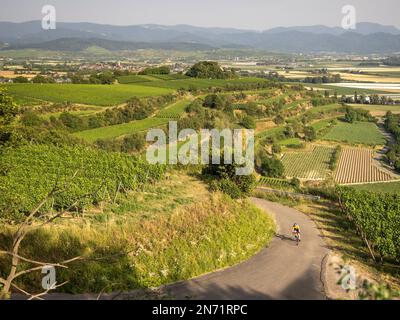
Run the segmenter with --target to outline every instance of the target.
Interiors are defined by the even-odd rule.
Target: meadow
[[[396,114],[400,113],[400,105],[378,105],[360,104],[350,104],[352,107],[367,110],[374,116],[383,116],[389,111]]]
[[[157,118],[178,119],[182,116],[181,115],[185,112],[186,107],[190,104],[191,100],[190,99],[186,99],[177,102],[159,111],[156,115]]]
[[[89,260],[71,264],[68,269],[57,269],[57,278],[60,282],[69,281],[59,291],[75,293],[122,291],[155,287],[191,278],[209,272],[234,265],[248,259],[267,245],[274,235],[275,225],[272,218],[246,201],[236,202],[220,194],[211,194],[203,183],[187,175],[173,174],[169,179],[150,185],[145,185],[143,189],[120,196],[115,203],[87,210],[84,218],[63,219],[30,235],[21,251],[24,256],[34,256],[43,261],[61,261],[76,255],[87,255]],[[42,275],[38,272],[23,278],[17,285],[26,289],[39,290]],[[4,242],[13,230],[13,226],[0,225]],[[4,259],[0,259],[0,269],[5,267]]]
[[[343,142],[351,144],[379,145],[384,145],[386,141],[384,137],[380,131],[375,123],[367,122],[362,122],[348,123],[340,121],[330,129],[326,135],[322,137],[323,140],[339,142]]]
[[[168,118],[158,118],[154,117],[122,124],[103,127],[82,131],[74,133],[74,137],[75,136],[84,140],[88,142],[93,142],[99,139],[108,139],[115,138],[130,134],[147,130],[151,128],[155,128],[167,124],[169,120]]]
[[[117,105],[123,103],[133,97],[157,96],[171,93],[173,90],[163,88],[149,87],[134,85],[90,85],[86,84],[82,85],[76,84],[12,84],[6,86],[9,94],[19,100],[24,99],[28,101],[31,99],[35,100],[38,99],[58,103],[67,102],[92,105],[105,106]]]

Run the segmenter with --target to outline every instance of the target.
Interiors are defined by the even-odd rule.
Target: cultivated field
[[[324,140],[354,144],[379,145],[384,145],[386,141],[382,134],[379,130],[375,123],[367,122],[361,122],[351,123],[339,122],[329,130],[329,131],[322,139]]]
[[[190,104],[191,100],[187,99],[185,100],[179,101],[161,110],[157,113],[156,117],[159,118],[175,119],[179,119],[185,111],[186,107]]]
[[[134,96],[139,97],[165,95],[174,91],[164,88],[159,88],[131,85],[90,85],[86,84],[82,85],[76,84],[13,84],[7,86],[9,94],[18,99],[22,98],[29,101],[29,99],[38,99],[57,103],[66,102],[103,106],[109,106],[123,103]]]
[[[345,147],[342,151],[335,176],[335,181],[340,184],[351,184],[388,181],[393,180],[393,176],[389,173],[378,167],[373,158],[373,151],[365,148],[351,148]]]
[[[314,146],[312,151],[302,152],[296,152],[286,153],[282,159],[285,169],[285,175],[290,178],[295,177],[302,179],[313,180],[322,180],[326,179],[330,171],[330,161],[334,152],[334,148],[319,146]]]
[[[351,104],[352,107],[367,110],[374,116],[383,116],[389,111],[390,111],[395,114],[399,114],[400,112],[400,105],[381,105],[355,104]]]
[[[74,134],[76,137],[81,138],[88,142],[93,142],[99,139],[109,139],[118,137],[146,130],[167,124],[170,119],[164,118],[157,118],[148,118],[141,120],[134,121],[127,123],[115,125],[88,130],[78,132]]]
[[[396,194],[400,193],[400,181],[395,181],[395,182],[375,183],[357,185],[351,186],[354,188],[358,190],[362,190],[366,191],[375,192],[387,193]]]

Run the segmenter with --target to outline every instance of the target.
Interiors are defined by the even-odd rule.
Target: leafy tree
[[[263,176],[275,178],[280,178],[284,176],[284,167],[281,161],[275,157],[266,157],[262,160],[261,167],[261,173]]]
[[[304,129],[305,140],[308,141],[314,141],[317,137],[316,130],[312,127],[306,126]]]
[[[276,154],[277,153],[281,153],[282,150],[281,145],[277,144],[279,143],[274,143],[272,146],[272,152]]]
[[[217,62],[207,61],[201,61],[192,66],[187,72],[186,75],[190,77],[198,78],[215,79],[225,79],[232,78],[236,76],[234,71],[233,70],[227,71],[223,70],[219,65]]]
[[[21,76],[19,76],[13,79],[14,84],[15,83],[29,83],[29,82],[28,78]]]
[[[139,133],[135,133],[133,134],[128,136],[123,139],[121,149],[122,152],[128,152],[126,153],[133,152],[138,152],[144,149],[146,142],[144,135]]]
[[[7,95],[4,89],[0,88],[0,126],[3,125],[7,125],[11,123],[15,118],[18,113],[18,109],[11,96]]]
[[[206,107],[214,109],[223,109],[227,106],[227,102],[225,98],[221,95],[213,94],[209,95],[207,95],[204,100],[204,104],[202,104]]]
[[[256,122],[254,118],[250,116],[246,116],[242,119],[241,124],[242,126],[247,129],[255,129],[256,127]]]
[[[28,126],[38,126],[42,124],[43,122],[43,121],[35,112],[28,110],[22,115],[20,120],[23,125]]]

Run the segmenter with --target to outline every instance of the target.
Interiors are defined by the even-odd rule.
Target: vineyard
[[[330,163],[332,156],[334,152],[334,148],[318,146],[315,146],[311,152],[300,152],[286,153],[282,159],[283,164],[285,168],[285,175],[288,177],[296,177],[301,179],[314,180],[321,180],[326,179],[330,171]]]
[[[55,196],[52,203],[46,203],[42,210],[47,211],[51,209],[62,210],[67,207],[77,199],[84,196],[77,207],[82,208],[114,197],[118,190],[134,190],[141,184],[158,180],[162,177],[165,169],[163,166],[152,166],[146,162],[125,154],[109,153],[84,147],[58,147],[47,145],[29,145],[18,148],[5,150],[1,155],[0,159],[2,175],[0,175],[0,218],[10,218],[17,219],[33,209],[52,189],[57,182],[59,186],[67,185],[67,188]]]
[[[342,151],[335,177],[336,182],[340,184],[350,184],[374,182],[380,182],[393,180],[393,176],[379,168],[377,166],[374,162],[372,150],[364,148],[352,148],[346,147]]]
[[[291,184],[288,180],[284,179],[273,178],[265,177],[261,177],[259,181],[259,185],[264,186],[271,186],[275,187],[286,188],[291,186]]]
[[[68,102],[75,103],[102,106],[109,106],[123,103],[133,97],[137,97],[158,96],[167,94],[173,91],[165,88],[159,88],[135,85],[95,85],[85,84],[81,85],[77,84],[15,84],[6,86],[9,94],[18,99],[25,99],[28,101],[32,98],[58,103]]]

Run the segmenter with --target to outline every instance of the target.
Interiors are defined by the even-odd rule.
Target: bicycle
[[[297,247],[298,246],[301,240],[300,237],[300,233],[298,232],[293,232],[294,234],[295,239],[296,243]]]

